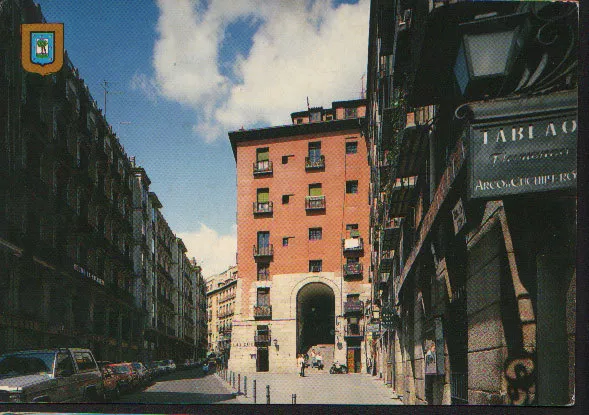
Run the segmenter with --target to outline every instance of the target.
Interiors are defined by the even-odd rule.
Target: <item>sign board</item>
[[[470,127],[469,148],[469,173],[468,194],[469,198],[488,198],[561,189],[575,189],[577,184],[577,123],[576,94],[553,94],[553,97],[515,100],[490,104],[472,104],[474,119]],[[477,119],[477,111],[482,116]]]
[[[452,210],[452,214],[455,236],[463,228],[466,223],[466,217],[462,200],[460,197],[458,201]]]
[[[379,333],[380,331],[380,326],[377,322],[376,324],[367,324],[366,327],[366,331],[372,333]]]

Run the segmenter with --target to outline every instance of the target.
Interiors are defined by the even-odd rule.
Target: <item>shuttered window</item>
[[[257,149],[257,161],[268,161],[269,159],[269,148],[259,148],[261,149]]]
[[[309,187],[309,196],[321,196],[322,194],[322,188],[321,184],[310,184]]]
[[[257,202],[260,203],[265,203],[269,202],[269,190],[268,188],[265,188],[261,189],[257,189]]]

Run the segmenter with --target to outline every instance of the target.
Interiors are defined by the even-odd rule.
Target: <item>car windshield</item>
[[[113,373],[122,374],[127,374],[131,371],[130,370],[127,366],[113,366],[112,369],[115,372]]]
[[[17,354],[7,354],[0,356],[0,377],[7,377],[38,374],[49,374],[53,373],[53,369],[55,354],[53,353],[19,353]]]

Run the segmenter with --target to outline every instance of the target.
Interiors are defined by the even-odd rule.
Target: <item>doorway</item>
[[[257,349],[256,368],[256,372],[267,372],[269,369],[269,359],[268,348],[266,347],[258,347]]]
[[[348,346],[347,351],[347,361],[348,371],[351,373],[361,373],[362,368],[361,367],[361,348],[358,346],[351,346],[353,347]]]

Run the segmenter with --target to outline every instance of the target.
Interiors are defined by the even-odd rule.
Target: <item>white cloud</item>
[[[181,238],[188,250],[187,255],[190,258],[195,257],[203,270],[203,276],[207,277],[221,272],[235,264],[237,246],[236,225],[233,226],[233,231],[231,234],[221,235],[216,231],[210,228],[203,223],[200,223],[200,228],[197,232],[179,233],[176,235]]]
[[[366,69],[369,8],[369,0],[360,0],[358,4],[333,6],[331,0],[231,0],[210,0],[206,6],[202,3],[189,0],[158,0],[160,14],[157,27],[158,37],[154,49],[153,64],[155,71],[154,82],[159,93],[168,99],[188,105],[195,109],[196,119],[193,130],[206,141],[227,138],[227,131],[250,126],[256,123],[281,124],[290,122],[288,114],[305,108],[308,95],[312,106],[328,106],[335,100],[358,98],[361,87],[361,77]],[[234,79],[220,73],[220,48],[227,35],[227,26],[239,19],[249,19],[259,24],[248,56],[238,55],[228,68]],[[142,84],[149,86],[142,78]]]
[[[159,93],[157,84],[154,79],[149,78],[147,75],[139,73],[135,73],[131,80],[130,85],[131,89],[141,91],[151,102],[156,102]]]

